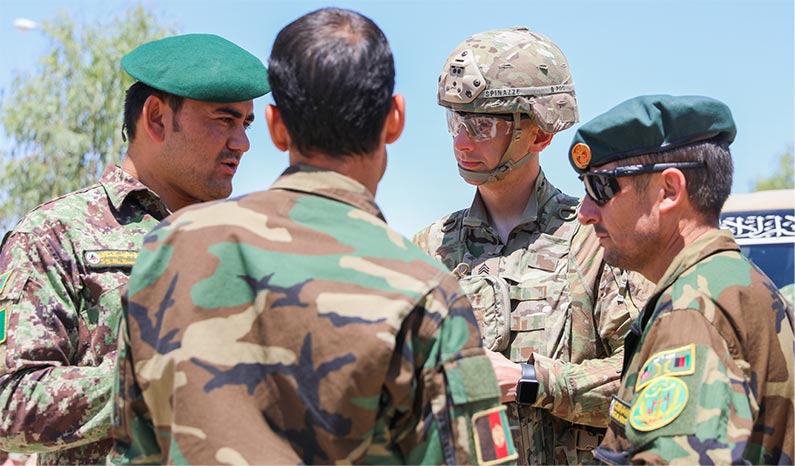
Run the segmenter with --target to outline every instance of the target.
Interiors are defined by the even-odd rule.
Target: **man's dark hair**
[[[372,20],[353,11],[334,8],[324,8],[305,15],[283,28],[275,40],[269,61],[268,74],[273,98],[279,110],[294,147],[306,156],[316,151],[332,156],[342,156],[371,153],[377,147],[386,118],[392,106],[395,70],[391,49],[384,34]]]
[[[152,95],[156,96],[165,102],[172,110],[174,114],[173,123],[176,132],[180,130],[176,117],[183,104],[184,98],[155,89],[141,82],[135,82],[126,92],[125,96],[122,135],[127,137],[129,141],[133,141],[136,135],[136,123],[142,112],[143,106],[147,98]]]
[[[731,191],[733,176],[733,163],[728,142],[720,138],[713,139],[680,147],[664,152],[651,155],[643,155],[622,160],[616,164],[620,166],[672,162],[703,162],[703,167],[682,169],[686,182],[686,188],[689,199],[696,210],[709,222],[717,225],[723,206]],[[646,176],[631,177],[634,188],[645,193],[650,178]]]

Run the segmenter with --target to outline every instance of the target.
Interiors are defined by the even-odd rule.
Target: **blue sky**
[[[376,197],[389,223],[407,236],[446,213],[469,206],[475,190],[458,176],[442,107],[436,106],[436,79],[448,54],[469,35],[489,29],[523,25],[548,36],[561,47],[569,61],[576,86],[582,123],[629,98],[643,94],[707,95],[728,103],[739,128],[737,138],[732,147],[735,163],[734,192],[749,192],[753,179],[770,175],[778,166],[778,155],[794,145],[793,0],[622,0],[496,1],[368,0],[327,2],[292,0],[143,0],[143,4],[165,22],[175,23],[180,33],[215,33],[237,43],[267,62],[273,40],[283,26],[307,12],[327,5],[354,9],[372,18],[384,31],[393,48],[397,71],[396,91],[407,96],[407,125],[401,139],[389,147],[389,166]],[[127,0],[0,0],[0,89],[6,90],[15,72],[31,71],[46,43],[37,31],[22,33],[11,25],[20,16],[41,22],[62,8],[83,21],[101,21],[138,2]],[[244,157],[235,181],[235,195],[267,188],[287,165],[287,156],[272,147],[264,119],[264,107],[273,101],[268,96],[255,100],[256,122],[250,131],[251,149]],[[583,189],[567,162],[566,153],[575,129],[560,132],[541,156],[542,167],[554,184],[570,194],[582,195]],[[1,138],[0,151],[9,143]]]

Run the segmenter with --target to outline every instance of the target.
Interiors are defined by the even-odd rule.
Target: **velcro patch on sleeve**
[[[662,376],[681,376],[693,374],[695,371],[695,344],[688,345],[656,353],[649,357],[642,367],[638,374],[635,388],[635,392],[639,392],[644,387],[650,384],[653,379]]]
[[[0,309],[0,344],[5,343],[7,337],[8,321],[8,313],[6,309]]]
[[[91,250],[89,251],[84,251],[83,255],[86,265],[91,268],[133,267],[138,255],[138,251],[118,250]]]
[[[668,425],[682,413],[687,403],[689,394],[687,385],[679,378],[668,376],[661,376],[653,379],[637,397],[632,406],[629,419],[632,427],[639,431],[645,432],[655,430]]]
[[[518,454],[514,446],[506,414],[506,406],[501,406],[475,413],[472,418],[473,432],[478,464],[487,466],[504,463],[518,458]]]

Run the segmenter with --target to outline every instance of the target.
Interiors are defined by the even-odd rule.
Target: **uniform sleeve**
[[[397,374],[386,383],[387,393],[394,402],[390,408],[391,416],[382,423],[381,432],[374,437],[384,442],[381,446],[375,445],[363,461],[414,464],[499,464],[511,461],[517,457],[508,426],[505,409],[499,402],[499,388],[490,362],[484,353],[476,321],[468,301],[453,277],[447,274],[444,283],[424,298],[405,322],[397,340],[406,342],[400,353],[396,352],[390,373]],[[400,452],[391,457],[379,456],[377,452],[389,452],[388,443],[396,443]],[[406,392],[406,379],[413,380],[411,394],[401,396],[401,391]]]
[[[52,244],[53,239],[25,233],[15,233],[9,236],[0,255],[0,274],[3,284],[0,288],[0,313],[5,319],[5,335],[0,336],[0,404],[3,408],[0,420],[0,449],[28,453],[66,449],[108,438],[110,422],[110,399],[112,380],[109,375],[113,369],[115,354],[108,354],[98,360],[94,366],[72,366],[71,359],[78,349],[78,322],[83,311],[82,301],[71,281],[64,258],[55,256],[54,250],[60,250],[60,245]]]
[[[624,339],[653,288],[653,284],[636,273],[624,273],[604,263],[598,241],[589,231],[580,229],[572,244],[571,257],[576,263],[571,265],[569,274],[571,309],[571,352],[574,356],[570,362],[566,362],[534,353],[529,362],[534,363],[540,384],[536,407],[547,409],[555,416],[573,423],[605,428],[609,422],[608,412],[611,399],[619,388],[624,354]]]
[[[742,367],[748,363],[732,359],[726,342],[715,328],[698,310],[689,309],[668,312],[656,319],[646,334],[638,360],[643,362],[638,372],[626,382],[634,385],[634,397],[629,402],[629,415],[625,426],[630,452],[629,461],[657,464],[676,462],[687,464],[740,464],[753,427],[753,411],[760,401],[753,399],[752,390],[743,374]]]

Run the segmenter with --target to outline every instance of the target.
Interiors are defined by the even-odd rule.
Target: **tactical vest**
[[[568,253],[580,227],[577,216],[579,200],[558,191],[538,207],[536,227],[522,247],[502,256],[478,257],[469,250],[467,245],[477,243],[471,235],[481,226],[468,224],[468,209],[458,211],[431,226],[428,233],[429,251],[455,274],[469,297],[478,321],[485,347],[503,354],[514,362],[526,363],[532,352],[571,363],[571,293],[588,296],[591,303],[597,290],[584,289],[584,276],[590,274],[590,283],[599,283],[599,277],[583,270],[583,265]],[[575,425],[554,416],[544,409],[523,407],[511,402],[513,431],[516,447],[527,452],[520,455],[520,464],[583,464],[596,462],[590,451],[597,446],[604,433],[604,429]],[[594,324],[592,341],[600,342]]]

